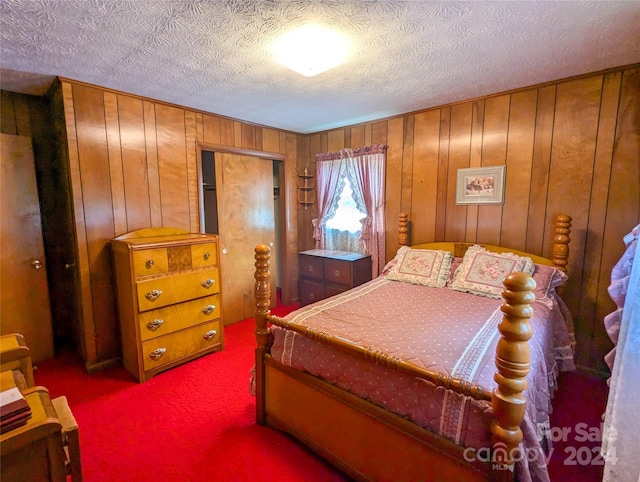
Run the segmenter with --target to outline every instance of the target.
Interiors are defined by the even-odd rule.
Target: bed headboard
[[[490,251],[498,253],[510,252],[520,256],[527,256],[531,258],[534,263],[553,266],[565,272],[568,261],[571,224],[572,218],[567,215],[561,214],[556,216],[554,223],[554,243],[552,251],[552,257],[548,258],[519,250],[506,247],[478,243],[456,242],[442,242],[422,243],[410,246],[413,248],[422,249],[444,250],[450,252],[456,257],[463,257],[469,247],[478,244]],[[400,213],[399,218],[399,226],[398,230],[400,247],[408,245],[409,238],[408,233],[408,215],[405,213]]]

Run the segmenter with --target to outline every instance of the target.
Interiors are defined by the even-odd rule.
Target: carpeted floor
[[[122,368],[116,367],[88,374],[74,356],[64,355],[38,365],[35,375],[36,383],[48,388],[52,396],[65,395],[79,424],[84,480],[88,482],[154,481],[177,482],[266,480],[277,481],[347,481],[345,476],[287,436],[255,424],[255,402],[248,390],[254,350],[253,320],[245,320],[225,328],[226,348],[221,352],[208,355],[158,375],[140,385]],[[596,459],[599,441],[582,441],[584,431],[598,427],[606,399],[606,384],[602,380],[574,373],[561,376],[551,427],[569,429],[569,436],[555,443],[550,470],[553,481],[601,481],[602,467]]]

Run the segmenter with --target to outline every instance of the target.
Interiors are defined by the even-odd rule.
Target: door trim
[[[280,188],[281,204],[280,208],[282,216],[279,227],[281,243],[280,251],[277,255],[280,265],[282,275],[281,284],[283,302],[291,298],[291,288],[290,281],[287,275],[288,271],[288,254],[289,239],[287,226],[289,221],[288,217],[289,211],[288,180],[286,175],[288,164],[288,157],[286,154],[227,146],[200,142],[196,142],[197,149],[198,197],[198,203],[200,227],[200,232],[204,234],[204,199],[202,189],[202,151],[210,151],[214,153],[223,153],[243,155],[260,158],[271,162],[276,161],[282,162],[280,169]]]

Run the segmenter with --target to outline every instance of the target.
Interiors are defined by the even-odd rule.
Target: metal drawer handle
[[[334,273],[334,277],[340,277],[340,273],[339,270],[335,270]]]
[[[310,265],[309,267],[308,265],[308,270],[309,272],[313,272],[314,271],[314,267]]]
[[[315,299],[315,295],[314,293],[310,293],[309,296],[310,299],[313,300]]]
[[[214,284],[215,280],[211,279],[206,279],[200,284],[204,287],[208,289],[209,288]]]
[[[149,357],[154,360],[157,360],[162,357],[165,353],[167,349],[163,347],[162,347],[152,351],[149,355]]]
[[[214,305],[206,305],[202,310],[203,313],[207,315],[211,314],[215,309],[217,307]]]
[[[152,321],[151,321],[146,324],[147,328],[152,331],[155,331],[163,324],[164,320],[162,319],[156,319]]]
[[[203,335],[204,339],[208,340],[208,341],[215,337],[217,333],[217,331],[215,330],[210,330]]]
[[[210,258],[210,253],[208,252],[207,251],[204,255],[204,259],[207,260]]]
[[[146,261],[146,264],[147,268],[151,268],[154,264],[154,260],[152,259],[150,259]]]
[[[162,290],[156,290],[153,290],[145,294],[145,296],[148,300],[153,301],[154,301],[162,294]]]

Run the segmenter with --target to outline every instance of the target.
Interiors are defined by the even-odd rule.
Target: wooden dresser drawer
[[[322,280],[323,278],[323,260],[316,257],[301,255],[299,259],[299,265],[300,275],[305,278],[309,279]]]
[[[348,287],[352,287],[353,282],[352,271],[352,264],[341,260],[329,260],[325,260],[324,267],[325,271],[324,276],[324,280],[329,283],[339,284]]]
[[[214,295],[145,312],[141,313],[139,317],[141,340],[145,341],[156,337],[165,335],[209,320],[213,320],[220,317],[220,308],[219,295]]]
[[[139,311],[146,311],[192,299],[214,294],[219,292],[219,274],[217,268],[212,269],[193,271],[169,276],[159,277],[137,282],[136,286]]]
[[[211,348],[221,343],[222,337],[220,321],[216,320],[149,340],[142,343],[142,351],[144,370],[150,370],[158,367]]]
[[[147,276],[164,273],[168,272],[168,263],[167,248],[155,248],[136,251],[133,252],[134,275],[137,277]]]
[[[191,246],[192,267],[197,268],[214,267],[218,266],[217,251],[217,243],[204,243],[202,244],[195,244]]]

